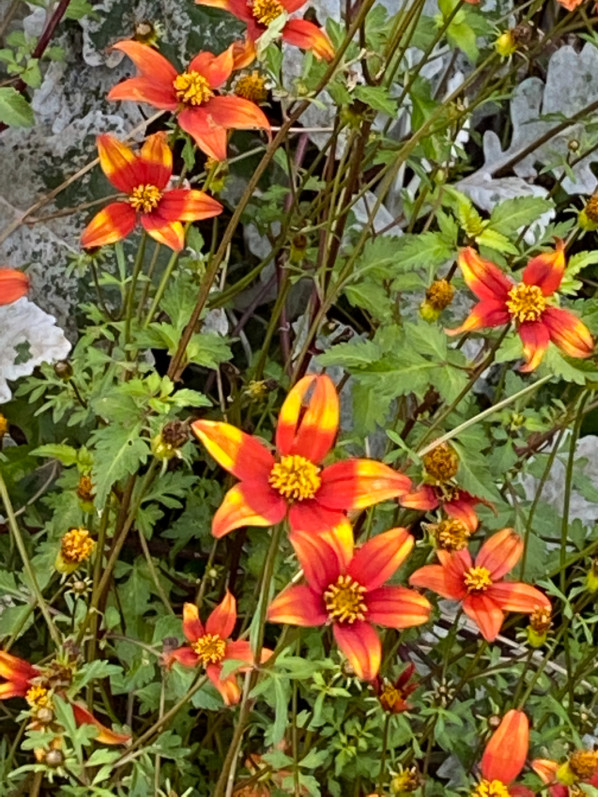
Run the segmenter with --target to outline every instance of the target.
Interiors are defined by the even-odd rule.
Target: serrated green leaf
[[[14,87],[0,87],[0,122],[12,127],[31,127],[34,123],[34,114],[31,107],[23,95],[18,92]]]

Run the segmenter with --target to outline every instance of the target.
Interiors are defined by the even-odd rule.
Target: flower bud
[[[308,242],[306,235],[302,233],[298,233],[292,238],[289,258],[292,263],[297,264],[302,262],[305,257]]]
[[[421,317],[428,322],[432,322],[437,320],[443,310],[451,304],[454,297],[455,289],[446,279],[435,280],[427,289],[424,302],[420,306],[419,312]]]
[[[593,558],[591,566],[586,577],[586,587],[589,592],[594,593],[598,591],[598,558]]]
[[[541,648],[546,642],[548,633],[552,625],[551,612],[550,608],[537,607],[530,616],[530,623],[527,629],[528,642],[532,648]]]
[[[411,767],[413,768],[401,770],[398,774],[393,777],[390,784],[391,794],[400,797],[403,795],[409,795],[416,791],[420,785],[420,777],[416,767]]]
[[[64,756],[62,752],[58,749],[52,749],[46,754],[45,758],[45,762],[49,767],[56,768],[62,765],[64,761]]]
[[[77,528],[73,527],[62,537],[60,550],[55,561],[55,566],[56,570],[62,573],[73,573],[81,564],[89,559],[95,547],[95,542],[92,538],[90,532],[85,528],[81,527]]]
[[[518,48],[518,44],[512,30],[505,31],[496,39],[494,44],[495,50],[501,57],[506,58],[511,56]]]
[[[6,434],[7,434],[9,426],[8,421],[5,416],[1,413],[0,414],[0,438],[1,438]]]
[[[189,440],[189,427],[186,422],[176,420],[168,423],[164,426],[161,432],[152,439],[150,444],[152,452],[156,458],[164,461],[168,461],[175,457],[182,458],[181,448]]]
[[[54,372],[60,379],[64,381],[68,381],[72,378],[73,374],[73,369],[71,364],[65,360],[55,362],[54,367]]]
[[[578,226],[585,231],[594,231],[598,229],[598,194],[594,194],[586,203],[585,207],[578,213]]]
[[[163,30],[161,25],[146,19],[139,22],[135,25],[133,39],[136,41],[151,47],[155,47],[159,39],[163,34]]]

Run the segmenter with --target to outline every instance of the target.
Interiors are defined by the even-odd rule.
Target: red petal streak
[[[312,51],[317,58],[331,61],[334,57],[334,49],[328,36],[324,30],[313,23],[303,19],[294,19],[288,21],[284,27],[282,33],[283,41],[305,50]]]
[[[39,670],[27,661],[18,657],[12,655],[0,649],[0,676],[15,683],[21,683],[28,689],[31,679],[39,676]]]
[[[18,684],[12,681],[8,681],[0,684],[0,700],[10,699],[16,697],[24,697],[29,688],[29,684]]]
[[[362,509],[387,500],[401,496],[409,492],[411,485],[410,478],[378,461],[366,459],[352,459],[337,463],[323,470],[321,474],[321,487],[317,494],[317,501],[327,508],[346,511],[350,509]]]
[[[29,277],[23,272],[8,268],[0,268],[0,306],[10,304],[27,295],[30,285]]]
[[[414,539],[407,529],[398,527],[375,536],[358,549],[348,566],[347,571],[356,581],[369,590],[373,590],[385,583],[403,563],[413,549]]]
[[[214,664],[208,664],[206,667],[206,674],[221,695],[224,701],[227,706],[235,705],[239,702],[241,695],[241,690],[237,683],[235,674],[230,675],[223,679],[221,677],[222,665]]]
[[[491,328],[503,325],[510,322],[510,316],[503,301],[488,300],[484,300],[477,303],[473,308],[470,314],[462,325],[456,328],[450,329],[445,329],[446,334],[453,335],[482,328]]]
[[[268,621],[306,627],[312,627],[324,625],[329,618],[321,595],[305,585],[289,586],[273,600],[268,609]]]
[[[167,220],[195,221],[213,217],[219,215],[223,209],[222,205],[200,190],[174,189],[164,193],[155,214]]]
[[[196,641],[200,637],[204,636],[205,632],[203,625],[199,617],[199,611],[197,606],[189,602],[185,602],[183,609],[183,632],[187,640],[192,643]]]
[[[218,127],[229,129],[263,129],[270,132],[270,123],[262,110],[253,102],[244,98],[230,95],[231,96],[213,96],[203,107],[210,120]]]
[[[256,438],[245,433],[236,427],[226,423],[204,420],[196,420],[191,427],[193,432],[220,466],[240,479],[260,480],[267,484],[270,473],[274,464],[274,458],[263,443]]]
[[[535,759],[531,761],[531,767],[535,773],[539,776],[544,783],[550,783],[556,779],[556,774],[559,767],[558,762],[547,759]]]
[[[463,602],[463,609],[469,618],[473,620],[480,630],[481,634],[487,641],[492,642],[498,635],[504,619],[503,611],[499,607],[487,594],[482,593],[480,594],[470,594],[466,596]]]
[[[81,243],[84,248],[93,248],[111,244],[123,239],[132,232],[136,225],[137,217],[134,209],[126,202],[115,202],[110,204],[96,215],[87,226],[81,235]]]
[[[226,640],[231,636],[237,618],[236,605],[236,601],[233,595],[227,590],[226,594],[221,603],[217,605],[208,618],[206,624],[206,633],[217,635]]]
[[[228,79],[233,71],[234,61],[234,45],[233,44],[217,57],[210,52],[201,52],[190,62],[188,70],[197,72],[201,75],[206,78],[211,88],[216,89],[223,85]]]
[[[525,714],[518,710],[511,710],[506,713],[498,727],[490,739],[482,756],[481,769],[483,777],[488,780],[498,780],[508,785],[519,775],[524,766],[528,754],[529,744],[529,723]]]
[[[137,186],[144,182],[144,168],[137,155],[126,145],[113,136],[106,134],[97,137],[97,146],[100,164],[102,170],[112,185],[122,192],[129,194]]]
[[[367,593],[366,600],[368,609],[367,616],[368,621],[384,626],[401,629],[420,625],[428,621],[432,606],[425,597],[414,591],[400,586],[384,586]]]
[[[435,490],[429,485],[421,485],[418,489],[399,498],[399,502],[403,507],[417,509],[423,511],[429,511],[438,507],[439,501]]]
[[[585,358],[592,355],[594,348],[594,341],[588,329],[582,321],[569,311],[554,307],[546,308],[541,319],[548,329],[551,341],[568,355],[575,358]]]
[[[321,535],[305,532],[295,532],[290,535],[290,540],[309,586],[317,593],[323,593],[328,586],[336,582],[339,576],[343,571],[343,562],[339,557],[336,549]]]
[[[140,165],[143,169],[143,182],[157,187],[161,190],[165,188],[172,174],[173,162],[172,152],[167,142],[166,134],[163,132],[159,132],[148,137],[141,148],[140,157],[141,160]]]
[[[503,611],[509,611],[525,613],[532,613],[535,609],[540,608],[551,609],[551,604],[548,598],[538,589],[528,584],[517,582],[502,582],[493,584],[489,589],[487,593]]]
[[[564,241],[558,240],[555,251],[542,253],[538,256],[531,259],[523,271],[522,278],[523,282],[529,285],[536,285],[541,288],[542,292],[545,296],[549,296],[558,290],[562,280],[566,264],[564,249]]]
[[[347,519],[343,512],[336,510],[330,510],[320,505],[316,499],[300,501],[292,505],[289,510],[289,523],[292,531],[308,531],[314,533],[322,532],[324,530],[332,530]]]
[[[338,430],[339,418],[339,404],[338,395],[334,384],[327,375],[316,376],[310,375],[302,378],[291,390],[282,405],[278,419],[276,433],[276,447],[282,455],[300,455],[316,463],[321,462],[333,445]],[[310,398],[305,400],[310,390],[312,390]]]
[[[467,285],[480,299],[505,303],[509,291],[513,286],[512,281],[493,263],[480,257],[478,253],[471,247],[467,247],[459,253],[458,262]]]
[[[518,332],[522,340],[524,357],[526,361],[525,365],[519,369],[523,372],[530,372],[536,368],[540,363],[547,349],[550,339],[549,330],[542,320],[532,322],[525,322],[519,325]]]
[[[146,231],[153,239],[177,252],[183,250],[185,243],[185,232],[181,223],[177,221],[166,221],[155,212],[150,214],[142,214],[140,217],[141,224]]]
[[[227,492],[222,503],[212,519],[212,534],[218,539],[238,527],[251,526],[261,527],[274,525],[282,520],[286,514],[287,508],[283,497],[273,492],[268,486],[256,481],[246,481],[236,485]]]
[[[338,646],[345,655],[358,677],[368,681],[375,679],[379,671],[381,660],[381,645],[379,637],[376,631],[369,623],[358,621],[352,624],[333,624],[333,633]]]
[[[101,743],[110,745],[115,744],[128,744],[132,737],[128,734],[117,733],[106,727],[98,720],[94,716],[87,708],[77,703],[71,703],[75,719],[78,725],[83,725],[90,724],[96,727],[99,732],[95,740]]]
[[[163,56],[150,46],[131,40],[123,40],[113,45],[113,49],[119,50],[125,53],[133,62],[141,74],[150,78],[154,83],[171,86],[178,74],[176,68]]]
[[[213,120],[208,117],[205,107],[185,108],[178,116],[178,122],[181,128],[190,134],[199,148],[207,155],[218,161],[224,161],[227,156],[227,132],[225,128],[217,126]]]
[[[156,82],[148,77],[135,77],[123,81],[112,88],[108,93],[107,98],[116,101],[122,100],[148,104],[160,110],[175,111],[179,104],[172,84],[166,85]]]
[[[483,545],[476,558],[475,565],[487,568],[493,581],[499,580],[514,567],[522,555],[524,546],[523,540],[511,529],[504,529],[490,536]]]
[[[323,538],[335,549],[338,560],[341,564],[341,571],[345,573],[349,564],[353,557],[354,549],[354,538],[352,526],[345,516],[341,521],[332,528],[320,533]]]

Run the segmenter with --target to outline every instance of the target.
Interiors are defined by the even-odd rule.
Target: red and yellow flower
[[[408,702],[407,698],[418,688],[418,683],[411,680],[415,670],[415,665],[411,662],[394,682],[386,679],[382,679],[378,676],[374,682],[374,686],[381,706],[385,711],[395,714],[410,710],[414,707]]]
[[[237,18],[246,23],[248,36],[254,41],[267,31],[270,25],[284,15],[297,11],[305,4],[306,0],[196,0],[196,4],[219,8],[234,14]],[[303,19],[293,19],[285,21],[281,31],[283,41],[306,50],[311,50],[317,58],[322,58],[329,61],[334,57],[334,51],[331,42],[324,30],[313,23]]]
[[[378,676],[381,660],[381,642],[373,624],[399,629],[420,625],[428,621],[431,607],[425,597],[405,587],[385,584],[406,559],[414,545],[414,538],[404,528],[395,528],[376,536],[355,551],[331,544],[325,536],[301,532],[294,532],[290,538],[306,580],[306,584],[289,586],[275,598],[268,610],[268,619],[272,622],[311,627],[331,624],[336,643],[345,655],[358,677],[371,682]]]
[[[587,358],[593,353],[594,341],[589,331],[580,319],[570,312],[553,305],[551,300],[561,284],[566,264],[563,241],[558,241],[554,252],[545,252],[529,261],[522,274],[522,281],[516,284],[493,263],[480,257],[474,249],[469,247],[460,252],[458,262],[467,285],[480,300],[460,327],[446,332],[453,334],[488,327],[495,327],[513,322],[522,341],[525,364],[520,370],[527,372],[534,370],[541,362],[550,340],[567,355],[576,358]]]
[[[191,189],[166,189],[172,174],[173,160],[172,152],[166,141],[166,133],[160,132],[147,138],[138,155],[113,136],[106,134],[99,136],[97,141],[100,165],[104,173],[113,186],[127,195],[125,200],[111,203],[94,217],[83,232],[81,240],[84,248],[92,248],[107,245],[123,239],[132,232],[138,222],[152,238],[176,251],[180,251],[184,247],[185,237],[182,223],[214,217],[222,212],[222,205],[202,191]]]
[[[505,612],[509,611],[530,614],[537,608],[551,608],[547,597],[535,587],[519,582],[507,582],[502,579],[518,563],[523,551],[523,540],[511,529],[505,529],[491,536],[482,546],[474,562],[468,550],[463,550],[452,553],[442,550],[436,550],[441,565],[427,565],[414,572],[409,579],[411,585],[430,589],[445,598],[461,602],[465,613],[474,621],[487,641],[494,641],[504,621]]]
[[[549,784],[549,794],[553,797],[574,797],[574,795],[585,794],[584,790],[579,788],[580,784],[587,784],[598,789],[598,751],[580,749],[572,753],[564,763],[560,765],[557,761],[546,759],[536,759],[532,761],[531,766],[545,784]]]
[[[406,476],[377,461],[366,459],[350,459],[322,468],[321,463],[334,444],[339,424],[339,402],[335,386],[327,375],[310,375],[301,379],[290,391],[280,411],[275,437],[276,449],[274,455],[262,441],[227,423],[199,420],[192,424],[193,431],[218,463],[241,481],[227,493],[213,520],[211,533],[218,538],[241,526],[269,526],[281,522],[287,515],[292,529],[306,531],[320,531],[333,528],[344,521],[347,510],[358,510],[407,493],[412,483]]]
[[[526,787],[513,784],[525,765],[529,747],[529,723],[525,714],[519,710],[509,710],[490,739],[483,753],[481,764],[481,781],[470,793],[470,797],[533,797],[533,792]]]
[[[18,697],[24,697],[32,710],[50,707],[52,691],[49,668],[39,668],[22,659],[0,650],[0,677],[4,679],[0,686],[0,700]],[[95,740],[105,744],[128,744],[131,738],[128,734],[116,733],[99,722],[91,712],[82,704],[69,700],[77,725],[91,724],[99,730]],[[65,693],[58,689],[57,694],[67,700]]]
[[[226,705],[234,705],[240,701],[241,690],[237,682],[236,673],[248,671],[255,666],[255,659],[248,641],[240,640],[234,641],[230,639],[237,619],[236,600],[228,590],[224,599],[210,614],[204,627],[200,619],[197,606],[185,602],[183,610],[183,632],[189,644],[175,650],[167,656],[167,666],[177,661],[184,666],[192,668],[203,666],[208,677],[221,694]],[[233,672],[221,677],[224,663],[232,660],[240,662],[239,667]],[[265,662],[272,654],[271,650],[263,648],[261,654],[261,663]]]
[[[27,295],[30,285],[29,277],[23,272],[10,268],[2,267],[0,270],[0,306],[10,304]]]
[[[165,57],[150,47],[131,40],[125,40],[114,45],[115,49],[122,50],[134,63],[140,72],[137,76],[126,80],[111,89],[108,95],[109,99],[143,102],[158,108],[176,113],[179,126],[191,136],[202,151],[217,161],[225,160],[227,156],[227,131],[233,129],[262,129],[270,131],[270,123],[261,109],[253,102],[242,97],[216,93],[230,77],[235,66],[235,56],[238,64],[247,64],[248,49],[234,44],[217,57],[209,52],[200,52],[191,62],[186,70],[180,73]]]

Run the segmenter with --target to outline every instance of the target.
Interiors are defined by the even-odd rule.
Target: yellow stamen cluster
[[[329,585],[323,596],[326,609],[331,620],[338,622],[346,622],[351,624],[358,620],[364,620],[368,608],[364,600],[365,588],[348,575],[340,575],[335,584]]]
[[[546,300],[540,288],[536,285],[528,285],[524,283],[519,283],[509,290],[506,306],[511,316],[516,322],[521,323],[528,321],[535,321],[539,319],[545,310],[547,305]]]
[[[142,184],[135,187],[129,196],[128,202],[134,209],[143,213],[149,213],[157,208],[162,197],[162,193],[158,187],[150,184]]]
[[[482,566],[479,566],[471,568],[464,573],[464,584],[468,593],[476,593],[485,592],[492,583],[492,579],[488,569]]]
[[[402,691],[390,682],[385,682],[379,695],[379,701],[383,709],[387,711],[393,711],[396,706],[404,702],[405,696]]]
[[[92,538],[89,531],[82,527],[77,528],[71,528],[67,533],[63,535],[61,542],[61,553],[62,557],[67,564],[79,564],[87,560],[91,555],[95,546],[95,542]]]
[[[590,750],[576,750],[570,757],[568,763],[571,770],[580,780],[587,780],[593,777],[598,766],[598,753]]]
[[[177,75],[173,83],[177,98],[180,102],[194,106],[198,106],[206,102],[214,95],[208,81],[204,76],[194,70]]]
[[[552,625],[551,610],[550,608],[537,607],[530,616],[530,625],[533,630],[534,631],[539,634],[546,634],[550,629]]]
[[[36,709],[45,708],[51,708],[51,697],[48,689],[40,685],[32,685],[26,693],[25,698],[29,706]]]
[[[423,464],[427,475],[436,483],[442,483],[450,481],[458,472],[459,464],[459,459],[457,453],[450,445],[443,443],[435,448],[423,457]]]
[[[451,283],[444,279],[440,279],[433,282],[426,291],[426,301],[431,305],[433,309],[441,311],[450,305],[454,296],[455,290]]]
[[[247,99],[256,103],[262,103],[268,98],[268,90],[266,86],[266,78],[256,70],[239,77],[234,87],[234,91],[235,95]]]
[[[3,414],[0,413],[0,438],[6,434],[8,430],[8,422],[6,418]]]
[[[216,634],[205,634],[190,645],[204,666],[211,663],[214,664],[221,662],[225,655],[226,649],[226,641]]]
[[[280,461],[274,464],[269,477],[269,484],[289,501],[300,501],[312,498],[318,490],[321,484],[320,471],[319,467],[309,460],[299,455],[288,455],[282,457]]]
[[[251,0],[249,6],[255,19],[260,23],[267,26],[284,13],[284,7],[279,0]]]
[[[587,202],[584,209],[586,215],[591,222],[598,225],[598,194],[594,194]]]
[[[80,477],[76,492],[77,496],[81,501],[86,502],[93,503],[94,495],[94,491],[92,479],[88,474],[85,474]]]
[[[478,785],[471,793],[470,797],[509,797],[509,791],[506,785],[498,780],[482,780]]]
[[[420,784],[420,778],[417,770],[415,767],[403,770],[393,777],[390,785],[392,794],[399,795],[416,791]]]
[[[446,519],[437,524],[431,526],[430,529],[438,548],[452,552],[462,550],[467,547],[472,532],[462,521],[452,518]]]

